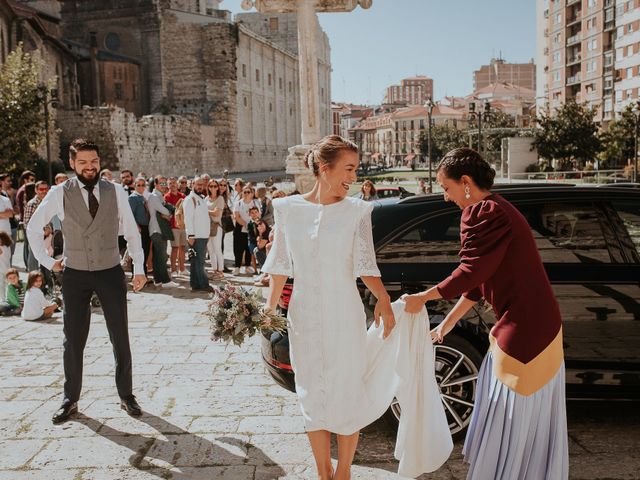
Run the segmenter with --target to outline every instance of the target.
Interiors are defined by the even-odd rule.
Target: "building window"
[[[272,103],[269,103],[269,112],[272,112]]]
[[[283,78],[279,77],[279,89],[282,90],[282,79]]]
[[[113,32],[109,32],[105,37],[104,44],[106,48],[112,51],[118,51],[121,46],[121,40],[119,35]]]
[[[290,94],[292,91],[292,83],[290,80],[288,83],[288,90]]]
[[[272,80],[272,76],[270,72],[268,75],[268,86],[271,86]]]
[[[595,7],[597,3],[597,0],[588,0],[588,8],[590,8],[590,9]]]
[[[293,114],[293,107],[290,107],[290,116],[294,115]]]
[[[627,26],[627,33],[632,33],[633,31],[633,23],[629,23]]]
[[[255,79],[258,84],[260,80],[260,73],[259,69],[256,69],[255,74]]]
[[[279,20],[277,17],[273,17],[269,19],[269,28],[271,32],[275,32],[278,31],[279,25],[278,26]]]
[[[560,24],[562,21],[562,14],[560,13],[558,13],[555,18],[555,22],[556,24]]]
[[[244,98],[243,96],[243,104],[246,108],[248,105],[248,103],[246,95]]]
[[[613,109],[613,103],[611,99],[605,99],[604,106],[604,111],[607,112],[611,112]]]
[[[555,64],[560,62],[560,52],[555,52],[553,55],[553,63]]]
[[[633,45],[629,45],[627,48],[627,55],[625,56],[632,56],[633,54]]]
[[[132,87],[132,96],[133,100],[138,100],[138,86],[137,84],[133,84]]]
[[[117,82],[119,83],[114,83],[114,89],[115,99],[118,100],[122,100],[123,98],[123,87],[122,83],[121,83]]]
[[[626,69],[626,77],[624,78],[632,78],[633,76],[633,68],[631,67]]]
[[[246,64],[242,64],[242,74],[243,78],[246,78]]]
[[[593,51],[597,49],[597,39],[591,39],[588,43],[588,49],[589,51]]]

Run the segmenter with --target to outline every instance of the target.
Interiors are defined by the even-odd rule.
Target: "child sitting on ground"
[[[0,231],[0,302],[4,302],[6,295],[5,277],[6,273],[11,267],[11,261],[12,253],[11,251],[12,241],[9,235],[5,231]]]
[[[24,282],[20,281],[18,272],[15,268],[11,268],[6,271],[5,278],[7,282],[6,291],[6,298],[4,302],[0,302],[0,315],[6,316],[19,315],[21,312],[24,301],[26,286]]]
[[[42,272],[35,270],[29,273],[27,283],[27,289],[24,300],[24,305],[21,316],[24,320],[31,321],[38,321],[48,319],[56,311],[58,307],[57,303],[51,301],[46,299],[42,290],[44,278]]]

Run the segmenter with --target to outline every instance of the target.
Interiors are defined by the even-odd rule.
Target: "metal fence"
[[[554,182],[567,183],[595,183],[599,184],[616,183],[622,183],[632,181],[631,177],[625,175],[624,170],[619,169],[613,170],[597,170],[565,171],[535,172],[512,174],[509,177],[502,180],[509,183],[518,183],[522,182],[531,183],[550,183]]]

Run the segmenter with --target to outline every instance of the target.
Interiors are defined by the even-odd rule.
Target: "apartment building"
[[[640,0],[538,0],[538,29],[543,29],[542,35],[538,34],[538,39],[543,42],[543,48],[539,50],[538,68],[542,69],[543,84],[538,86],[537,96],[539,105],[543,104],[553,110],[571,98],[596,108],[597,112],[595,120],[599,122],[608,122],[628,103],[637,100],[640,81]]]
[[[426,102],[428,98],[433,98],[433,80],[425,76],[416,76],[410,78],[402,79],[400,85],[392,85],[387,88],[386,95],[384,101],[385,104],[400,105],[422,105]]]
[[[488,65],[483,65],[473,73],[473,80],[474,90],[479,90],[493,84],[507,83],[532,90],[536,90],[536,67],[533,60],[528,63],[509,63],[501,58],[493,58]]]
[[[615,11],[616,26],[615,55],[614,109],[618,113],[629,104],[639,99],[640,75],[640,0],[616,0]]]

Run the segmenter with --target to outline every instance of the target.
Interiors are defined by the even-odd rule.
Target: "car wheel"
[[[441,396],[452,436],[456,440],[463,437],[470,422],[476,395],[478,373],[483,359],[479,351],[467,340],[451,332],[445,339],[444,344],[435,344],[435,375],[441,392]],[[395,398],[389,409],[391,419],[398,423],[401,413],[401,407]]]

